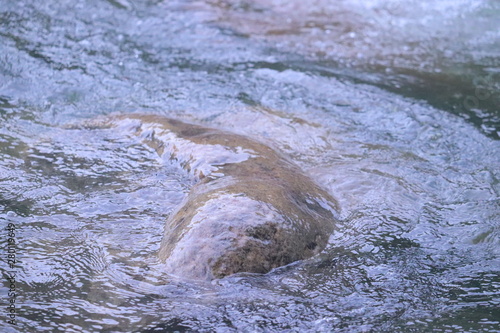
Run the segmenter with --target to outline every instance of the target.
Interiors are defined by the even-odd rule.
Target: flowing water
[[[162,331],[229,332],[500,332],[500,2],[493,0],[426,1],[362,0],[268,1],[261,0],[161,1],[149,0],[18,1],[0,0],[0,203],[2,272],[0,326],[2,332],[137,332]],[[240,274],[207,283],[182,280],[166,274],[156,256],[166,219],[187,194],[193,183],[178,165],[163,162],[152,149],[116,130],[67,129],[66,124],[112,113],[154,113],[250,136],[284,153],[339,201],[341,221],[322,254],[261,275]],[[11,267],[7,259],[13,252],[17,261]]]

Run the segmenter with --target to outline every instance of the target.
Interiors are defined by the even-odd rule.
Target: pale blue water
[[[17,262],[13,270],[2,260],[0,332],[134,332],[138,331],[257,332],[500,332],[500,177],[499,114],[500,4],[496,1],[334,1],[320,0],[308,3],[276,1],[4,1],[0,1],[0,205],[2,259],[6,259],[9,222],[16,226]],[[190,178],[174,165],[165,165],[152,150],[117,131],[66,130],[62,125],[114,112],[127,113],[155,113],[243,134],[268,143],[292,159],[339,201],[343,220],[338,231],[331,235],[329,248],[319,256],[260,276],[233,276],[207,284],[176,280],[164,273],[156,257],[165,219],[190,190]],[[8,324],[8,271],[16,272],[16,325]]]

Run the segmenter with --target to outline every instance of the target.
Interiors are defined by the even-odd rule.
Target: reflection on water
[[[10,326],[2,306],[0,330],[8,332],[63,331],[67,332],[180,330],[205,331],[324,331],[355,332],[378,331],[494,332],[499,330],[500,287],[499,230],[500,204],[498,82],[498,2],[464,0],[402,4],[397,1],[316,1],[312,3],[273,1],[56,1],[0,1],[0,217],[4,245],[8,222],[17,226],[17,326]],[[240,274],[207,284],[177,280],[166,274],[156,256],[165,220],[192,187],[191,179],[175,164],[165,164],[154,151],[118,131],[67,130],[61,125],[117,111],[161,114],[243,134],[271,145],[291,158],[339,201],[343,222],[331,236],[328,249],[319,256],[278,269],[266,275]],[[2,304],[8,300],[7,263],[2,261]]]

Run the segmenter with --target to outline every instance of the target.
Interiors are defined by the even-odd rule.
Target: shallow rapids
[[[152,0],[20,1],[0,0],[0,211],[1,259],[8,258],[9,236],[16,243],[14,266],[2,259],[0,332],[147,332],[152,331],[225,332],[496,332],[500,328],[500,231],[499,58],[500,4],[496,1],[437,1],[403,2],[387,0],[298,1],[156,1]],[[246,136],[277,150],[338,201],[340,227],[329,234],[326,249],[317,255],[262,274],[238,274],[208,282],[189,281],[170,275],[157,257],[165,223],[193,186],[193,178],[179,165],[162,160],[154,149],[119,130],[67,130],[67,126],[112,113],[161,115]],[[11,272],[15,272],[15,298],[11,294]],[[15,303],[13,326],[7,304]],[[4,229],[13,224],[15,235]]]

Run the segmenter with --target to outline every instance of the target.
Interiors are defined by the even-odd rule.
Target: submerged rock
[[[164,236],[160,247],[159,256],[165,263],[169,273],[186,278],[211,280],[240,272],[266,273],[274,268],[313,256],[323,250],[335,226],[336,202],[329,194],[318,186],[297,167],[270,147],[241,135],[204,127],[154,115],[129,115],[108,118],[104,121],[98,121],[97,126],[116,127],[139,137],[147,144],[155,149],[162,158],[179,164],[193,176],[195,184],[181,205],[171,215],[166,223]]]

